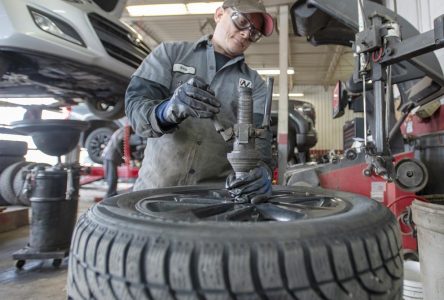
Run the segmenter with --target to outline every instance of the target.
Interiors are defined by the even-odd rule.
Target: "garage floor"
[[[41,261],[35,260],[28,260],[22,270],[16,269],[14,260],[12,260],[12,253],[24,247],[28,241],[29,226],[23,226],[18,229],[0,234],[0,294],[1,299],[17,300],[28,299],[66,299],[66,290],[67,268],[68,262],[66,257],[63,261],[59,268],[52,267],[52,260]],[[84,186],[80,191],[78,216],[87,210],[94,202],[95,197],[103,196],[106,192],[106,184],[101,181]],[[119,183],[119,189],[124,190],[129,188],[130,184]]]

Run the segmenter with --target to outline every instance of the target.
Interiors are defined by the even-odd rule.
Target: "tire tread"
[[[400,234],[395,222],[366,229],[364,234],[357,236],[340,237],[301,241],[259,241],[252,243],[244,241],[233,241],[205,242],[175,239],[171,239],[166,235],[144,235],[135,231],[131,232],[118,226],[109,227],[92,218],[88,213],[80,218],[73,237],[68,284],[69,295],[75,299],[147,299],[195,300],[252,299],[302,299],[397,299],[402,291],[402,272],[401,249],[396,236]]]

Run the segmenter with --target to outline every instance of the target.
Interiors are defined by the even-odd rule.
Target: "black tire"
[[[16,268],[18,269],[22,269],[25,264],[26,264],[26,260],[17,260],[16,264]]]
[[[44,163],[40,163],[30,162],[30,163],[22,167],[16,174],[13,180],[13,187],[14,193],[19,204],[22,205],[27,206],[31,206],[29,195],[24,194],[23,191],[24,186],[25,182],[25,178],[23,176],[24,172],[28,172],[32,170],[34,168],[38,166],[46,167],[51,165]]]
[[[63,259],[54,259],[52,263],[52,266],[55,268],[59,268],[61,266],[62,260]]]
[[[122,99],[108,100],[90,99],[86,101],[86,103],[90,111],[99,118],[109,120],[114,120],[122,118],[125,114],[124,100],[122,96]]]
[[[9,166],[17,162],[24,161],[24,157],[20,156],[0,156],[0,176],[4,169],[5,169]],[[10,203],[6,201],[0,193],[0,206],[10,205],[8,204]]]
[[[0,173],[9,166],[17,162],[25,160],[23,156],[0,156]]]
[[[389,210],[373,200],[358,195],[312,188],[290,188],[276,187],[274,191],[297,191],[313,193],[321,193],[340,198],[348,204],[348,210],[342,213],[321,218],[286,222],[254,222],[176,221],[152,217],[135,210],[134,206],[139,200],[152,195],[205,189],[209,187],[183,187],[140,191],[109,198],[94,206],[78,220],[72,239],[68,274],[68,297],[75,299],[332,299],[401,299],[403,270],[400,234],[396,220]]]
[[[7,72],[11,64],[11,61],[9,60],[7,56],[4,56],[0,54],[0,78]]]
[[[0,140],[0,156],[22,156],[26,155],[27,151],[27,143],[22,141],[21,141]]]
[[[92,131],[88,136],[85,142],[85,147],[90,158],[94,162],[99,164],[103,164],[102,154],[105,147],[112,135],[114,131],[113,129],[106,127],[101,127],[103,128],[98,128]]]
[[[23,167],[27,166],[30,162],[20,161],[9,166],[1,173],[0,178],[0,194],[9,204],[14,205],[20,205],[18,198],[14,190],[14,180],[16,175],[20,170]]]

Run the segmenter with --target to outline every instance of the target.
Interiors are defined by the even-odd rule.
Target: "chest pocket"
[[[183,64],[175,63],[173,66],[173,79],[170,88],[170,92],[173,93],[177,87],[178,87],[193,77],[196,76],[196,68],[191,66],[188,66]]]
[[[186,82],[195,75],[181,73],[179,72],[173,72],[173,79],[171,83],[170,90],[171,94],[181,85]]]

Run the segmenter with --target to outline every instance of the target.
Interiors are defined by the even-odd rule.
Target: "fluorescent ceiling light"
[[[223,2],[213,2],[209,3],[205,2],[198,2],[196,3],[190,3],[186,4],[187,9],[189,14],[212,14],[215,12],[218,7],[221,7]]]
[[[288,97],[304,97],[304,93],[290,93],[289,92]],[[280,95],[281,94],[275,93],[271,95],[274,97],[279,97]]]
[[[50,105],[58,102],[56,99],[52,98],[0,98],[0,101],[8,102],[9,103],[19,105]]]
[[[278,75],[280,74],[280,70],[278,69],[256,69],[260,76],[261,75]],[[294,68],[288,68],[287,70],[287,74],[289,75],[293,75],[294,73]]]
[[[181,15],[206,14],[213,14],[218,7],[222,6],[222,2],[195,2],[191,3],[185,4],[180,3],[176,4],[163,4],[141,5],[135,5],[126,7],[130,16],[134,17],[139,16],[158,16]]]
[[[186,8],[184,4],[155,4],[153,5],[145,5],[127,6],[127,9],[130,16],[154,16],[175,15],[183,15],[187,13]]]
[[[304,93],[289,93],[288,96],[291,97],[303,97],[304,95]]]

